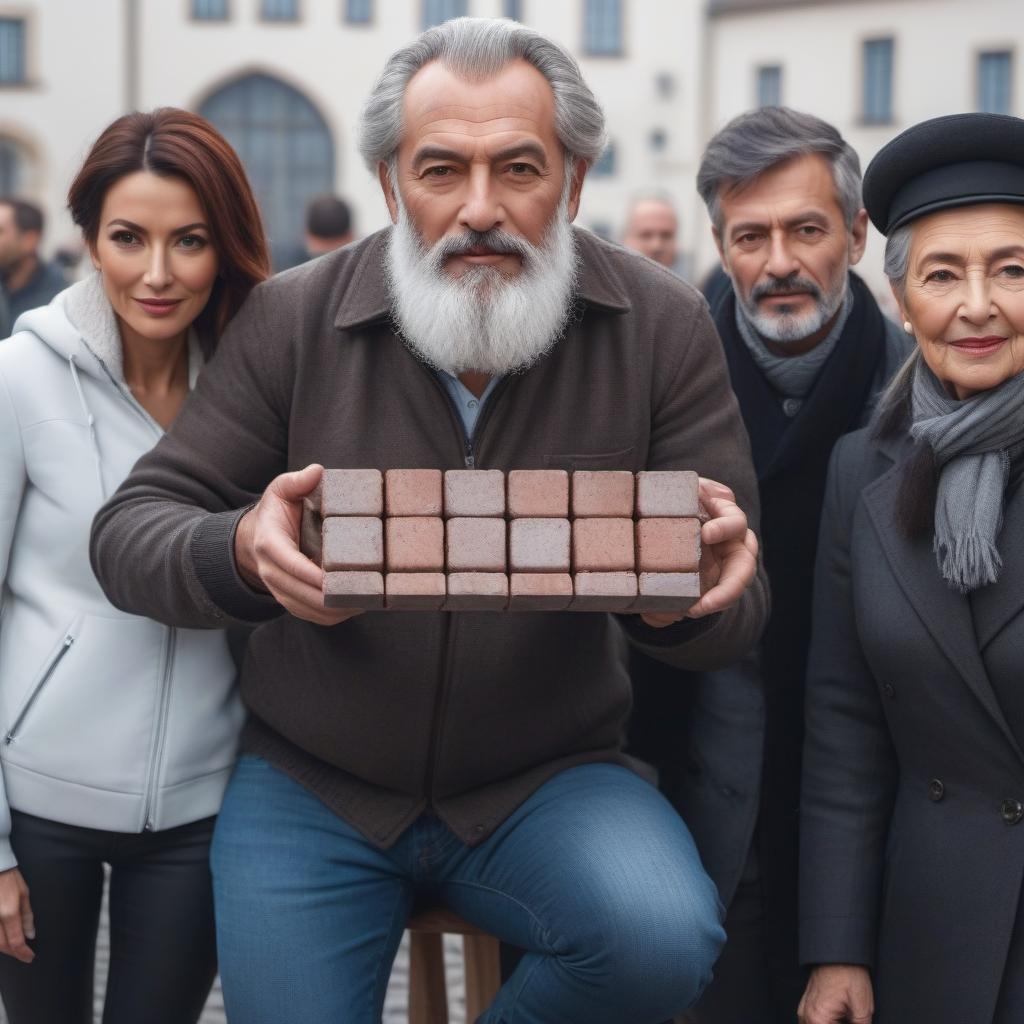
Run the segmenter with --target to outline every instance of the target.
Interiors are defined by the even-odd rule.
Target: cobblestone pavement
[[[407,1024],[408,968],[407,939],[403,939],[392,973],[385,1001],[383,1024]],[[446,973],[449,1002],[449,1017],[451,1024],[464,1024],[465,1016],[461,941],[458,937],[445,936]],[[95,1019],[99,1022],[109,958],[109,947],[105,904],[97,953],[97,973]],[[218,978],[200,1020],[200,1024],[227,1024]],[[7,1018],[0,1007],[0,1024],[8,1024]]]

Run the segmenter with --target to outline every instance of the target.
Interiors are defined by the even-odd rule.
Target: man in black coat
[[[690,1018],[697,1024],[792,1024],[803,986],[796,941],[798,819],[804,676],[810,637],[812,576],[829,453],[839,437],[865,423],[882,388],[911,350],[911,340],[882,314],[865,284],[849,270],[863,255],[867,229],[857,155],[833,127],[816,118],[784,108],[768,107],[737,117],[709,142],[698,174],[698,189],[707,205],[727,282],[713,299],[712,309],[752,447],[761,495],[764,554],[773,593],[773,612],[760,645],[747,659],[725,670],[685,678],[639,655],[634,657],[635,712],[631,732],[632,751],[657,765],[663,788],[686,819],[728,912],[726,948],[715,970],[715,980]]]

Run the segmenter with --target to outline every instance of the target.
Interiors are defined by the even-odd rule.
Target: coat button
[[[1000,814],[1005,823],[1009,825],[1014,825],[1020,822],[1024,816],[1024,805],[1019,800],[1007,798],[1003,800],[1000,806]]]
[[[892,699],[895,697],[895,690],[892,684],[887,681],[883,686],[883,692],[886,697]]]
[[[935,802],[941,801],[944,796],[944,785],[942,781],[936,778],[929,780],[928,791],[929,799]]]

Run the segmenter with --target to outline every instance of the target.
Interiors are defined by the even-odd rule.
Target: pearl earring
[[[910,321],[903,321],[903,327],[904,331],[908,334],[913,334],[913,327]]]

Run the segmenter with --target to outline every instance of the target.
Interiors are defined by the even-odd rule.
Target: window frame
[[[8,22],[20,25],[21,36],[20,43],[20,77],[14,78],[6,78],[0,77],[0,90],[19,89],[34,86],[32,71],[34,67],[32,44],[34,36],[33,16],[28,12],[20,11],[5,11],[0,13],[0,22]]]
[[[859,48],[860,59],[859,63],[860,71],[859,110],[856,122],[865,127],[880,127],[891,126],[897,122],[895,111],[896,81],[897,37],[895,32],[877,33],[861,37]],[[867,54],[869,45],[876,43],[889,43],[889,70],[888,108],[885,117],[875,117],[867,109],[869,75]]]
[[[588,29],[588,11],[591,3],[602,0],[581,0],[581,53],[585,58],[594,59],[601,59],[605,58],[618,59],[625,57],[627,50],[625,39],[626,29],[626,21],[623,0],[605,0],[605,2],[615,3],[617,8],[618,22],[616,35],[617,43],[617,50],[605,49],[596,50],[591,48],[590,33]]]
[[[276,25],[289,25],[300,24],[303,20],[303,0],[290,0],[294,5],[294,15],[290,17],[267,16],[266,7],[268,0],[259,0],[257,11],[257,19],[261,24]]]
[[[188,8],[188,15],[189,19],[192,23],[201,25],[205,24],[222,25],[232,20],[232,0],[222,0],[224,10],[224,14],[219,17],[207,17],[196,15],[196,7],[198,0],[186,0]]]
[[[363,19],[353,19],[350,15],[350,10],[353,0],[342,0],[341,20],[344,24],[359,27],[372,25],[375,23],[376,11],[375,0],[362,0],[366,5],[368,12],[368,16]]]
[[[774,63],[761,63],[754,66],[754,103],[756,107],[773,106],[783,105],[784,65],[780,62]],[[762,86],[764,82],[764,75],[769,72],[774,72],[776,77],[775,88],[775,98],[770,102],[765,102],[762,95]]]
[[[430,28],[435,27],[455,18],[468,15],[469,11],[469,5],[468,0],[421,0],[420,17],[420,30],[424,31]],[[431,2],[434,2],[447,4],[451,3],[461,5],[462,9],[460,12],[452,14],[438,21],[428,20],[427,15]]]
[[[1016,82],[1016,50],[1014,46],[998,45],[980,47],[975,50],[975,109],[979,112],[988,112],[1013,114]],[[982,64],[983,58],[993,56],[1004,56],[1008,58],[1008,68],[1007,91],[1008,109],[1004,111],[992,111],[982,105]]]

